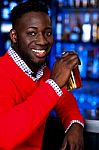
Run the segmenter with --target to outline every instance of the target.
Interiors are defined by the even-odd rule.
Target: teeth
[[[38,50],[32,49],[33,52],[44,53],[46,51],[44,50]]]

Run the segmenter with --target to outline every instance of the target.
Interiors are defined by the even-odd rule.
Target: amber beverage
[[[69,90],[69,91],[73,89],[80,88],[82,87],[82,83],[79,70],[78,66],[72,70],[71,73],[70,77],[67,84],[67,90]]]

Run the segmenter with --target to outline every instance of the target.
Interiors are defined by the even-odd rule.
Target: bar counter
[[[85,110],[83,115],[84,115],[85,121],[85,125],[84,140],[85,146],[84,150],[99,150],[99,109],[94,110],[96,109],[93,109],[89,110]]]

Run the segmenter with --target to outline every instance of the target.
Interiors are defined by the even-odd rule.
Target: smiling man
[[[47,118],[50,112],[53,108],[55,109],[64,126],[66,134],[63,143],[61,147],[62,150],[65,150],[68,145],[71,150],[83,150],[83,131],[84,121],[81,115],[74,97],[69,91],[67,91],[65,86],[67,82],[70,75],[71,70],[78,65],[79,61],[77,54],[73,52],[68,53],[64,54],[61,58],[56,61],[51,72],[50,71],[46,64],[46,59],[50,52],[53,42],[53,38],[51,21],[48,12],[48,8],[44,2],[40,1],[34,1],[22,3],[17,6],[12,10],[11,14],[12,24],[12,28],[10,32],[11,46],[4,56],[0,57],[0,149],[9,150],[42,150],[42,144],[44,131]]]

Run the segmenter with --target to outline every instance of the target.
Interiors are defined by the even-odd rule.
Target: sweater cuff
[[[60,88],[56,83],[54,80],[50,79],[46,80],[46,83],[49,83],[47,84],[52,85],[50,86],[54,89],[58,96],[62,96],[63,94],[62,90]]]
[[[65,131],[65,133],[69,130],[72,125],[72,124],[76,123],[80,124],[84,129],[84,124],[78,120],[72,120],[69,125]]]

